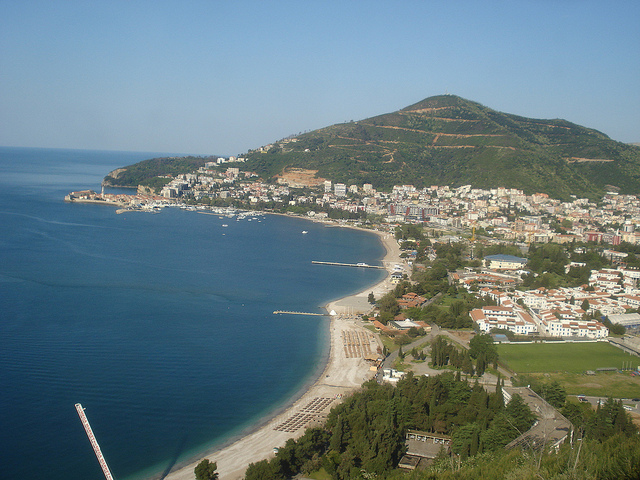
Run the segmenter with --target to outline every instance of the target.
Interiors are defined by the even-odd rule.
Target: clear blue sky
[[[0,145],[150,151],[234,155],[295,133],[394,111],[433,95],[449,92],[504,112],[538,118],[561,118],[602,131],[619,142],[640,142],[640,1],[578,0],[309,1],[123,1],[3,0],[0,4]]]

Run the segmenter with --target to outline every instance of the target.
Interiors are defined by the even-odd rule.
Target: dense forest
[[[574,443],[568,442],[557,453],[537,450],[504,450],[507,444],[531,427],[536,417],[517,394],[505,406],[500,387],[490,392],[476,383],[470,383],[451,371],[436,377],[415,377],[410,373],[394,387],[369,381],[360,390],[332,409],[324,426],[309,429],[297,440],[290,439],[272,459],[251,464],[246,472],[245,480],[288,479],[300,473],[308,475],[321,471],[328,478],[339,480],[368,478],[389,479],[502,479],[506,478],[597,479],[635,479],[640,471],[640,441],[637,430],[620,403],[609,400],[595,411],[583,405],[565,402],[561,409],[575,425]],[[405,433],[411,429],[434,432],[451,436],[451,456],[442,451],[431,466],[420,471],[406,472],[395,468],[405,451]]]

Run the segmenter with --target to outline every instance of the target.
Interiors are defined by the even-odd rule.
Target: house
[[[393,332],[393,329],[383,324],[379,321],[374,319],[373,324],[376,329],[386,333],[390,333]]]
[[[401,309],[416,307],[422,307],[427,300],[423,297],[413,292],[408,293],[403,295],[401,299],[398,300],[398,304]]]

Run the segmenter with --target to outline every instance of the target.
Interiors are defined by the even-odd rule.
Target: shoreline
[[[195,466],[204,458],[217,463],[220,480],[241,480],[248,465],[274,456],[274,448],[282,447],[288,439],[301,437],[307,427],[323,423],[326,415],[343,397],[359,388],[363,382],[374,377],[375,372],[370,370],[370,364],[361,356],[348,358],[347,348],[344,344],[344,336],[354,332],[365,332],[370,345],[362,344],[362,349],[376,350],[379,345],[377,338],[364,328],[356,314],[367,313],[373,309],[368,302],[368,295],[372,291],[377,299],[392,288],[390,272],[394,264],[402,262],[399,248],[392,234],[366,229],[359,229],[376,234],[386,250],[382,261],[387,271],[384,279],[365,290],[330,302],[324,307],[327,312],[335,311],[338,315],[330,316],[329,331],[330,341],[328,358],[321,372],[309,386],[304,386],[288,400],[249,429],[240,438],[232,437],[213,452],[204,455],[196,461],[179,467],[162,478],[166,480],[193,480]]]

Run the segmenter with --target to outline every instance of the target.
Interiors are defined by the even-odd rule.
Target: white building
[[[601,323],[594,320],[581,320],[567,311],[561,312],[546,310],[540,312],[538,316],[541,325],[544,331],[545,335],[557,337],[584,337],[594,339],[602,339],[607,337],[609,333],[608,329]]]
[[[486,306],[479,309],[475,309],[470,312],[470,316],[482,332],[488,333],[493,329],[501,329],[508,330],[518,335],[527,335],[539,332],[538,328],[531,316],[519,307],[495,306]]]
[[[346,185],[341,183],[336,183],[334,186],[334,194],[338,197],[345,197],[346,195]]]
[[[524,268],[527,262],[527,259],[513,256],[511,255],[497,254],[499,255],[489,255],[484,258],[485,264],[488,268],[502,270],[500,269],[511,270],[516,270]]]

